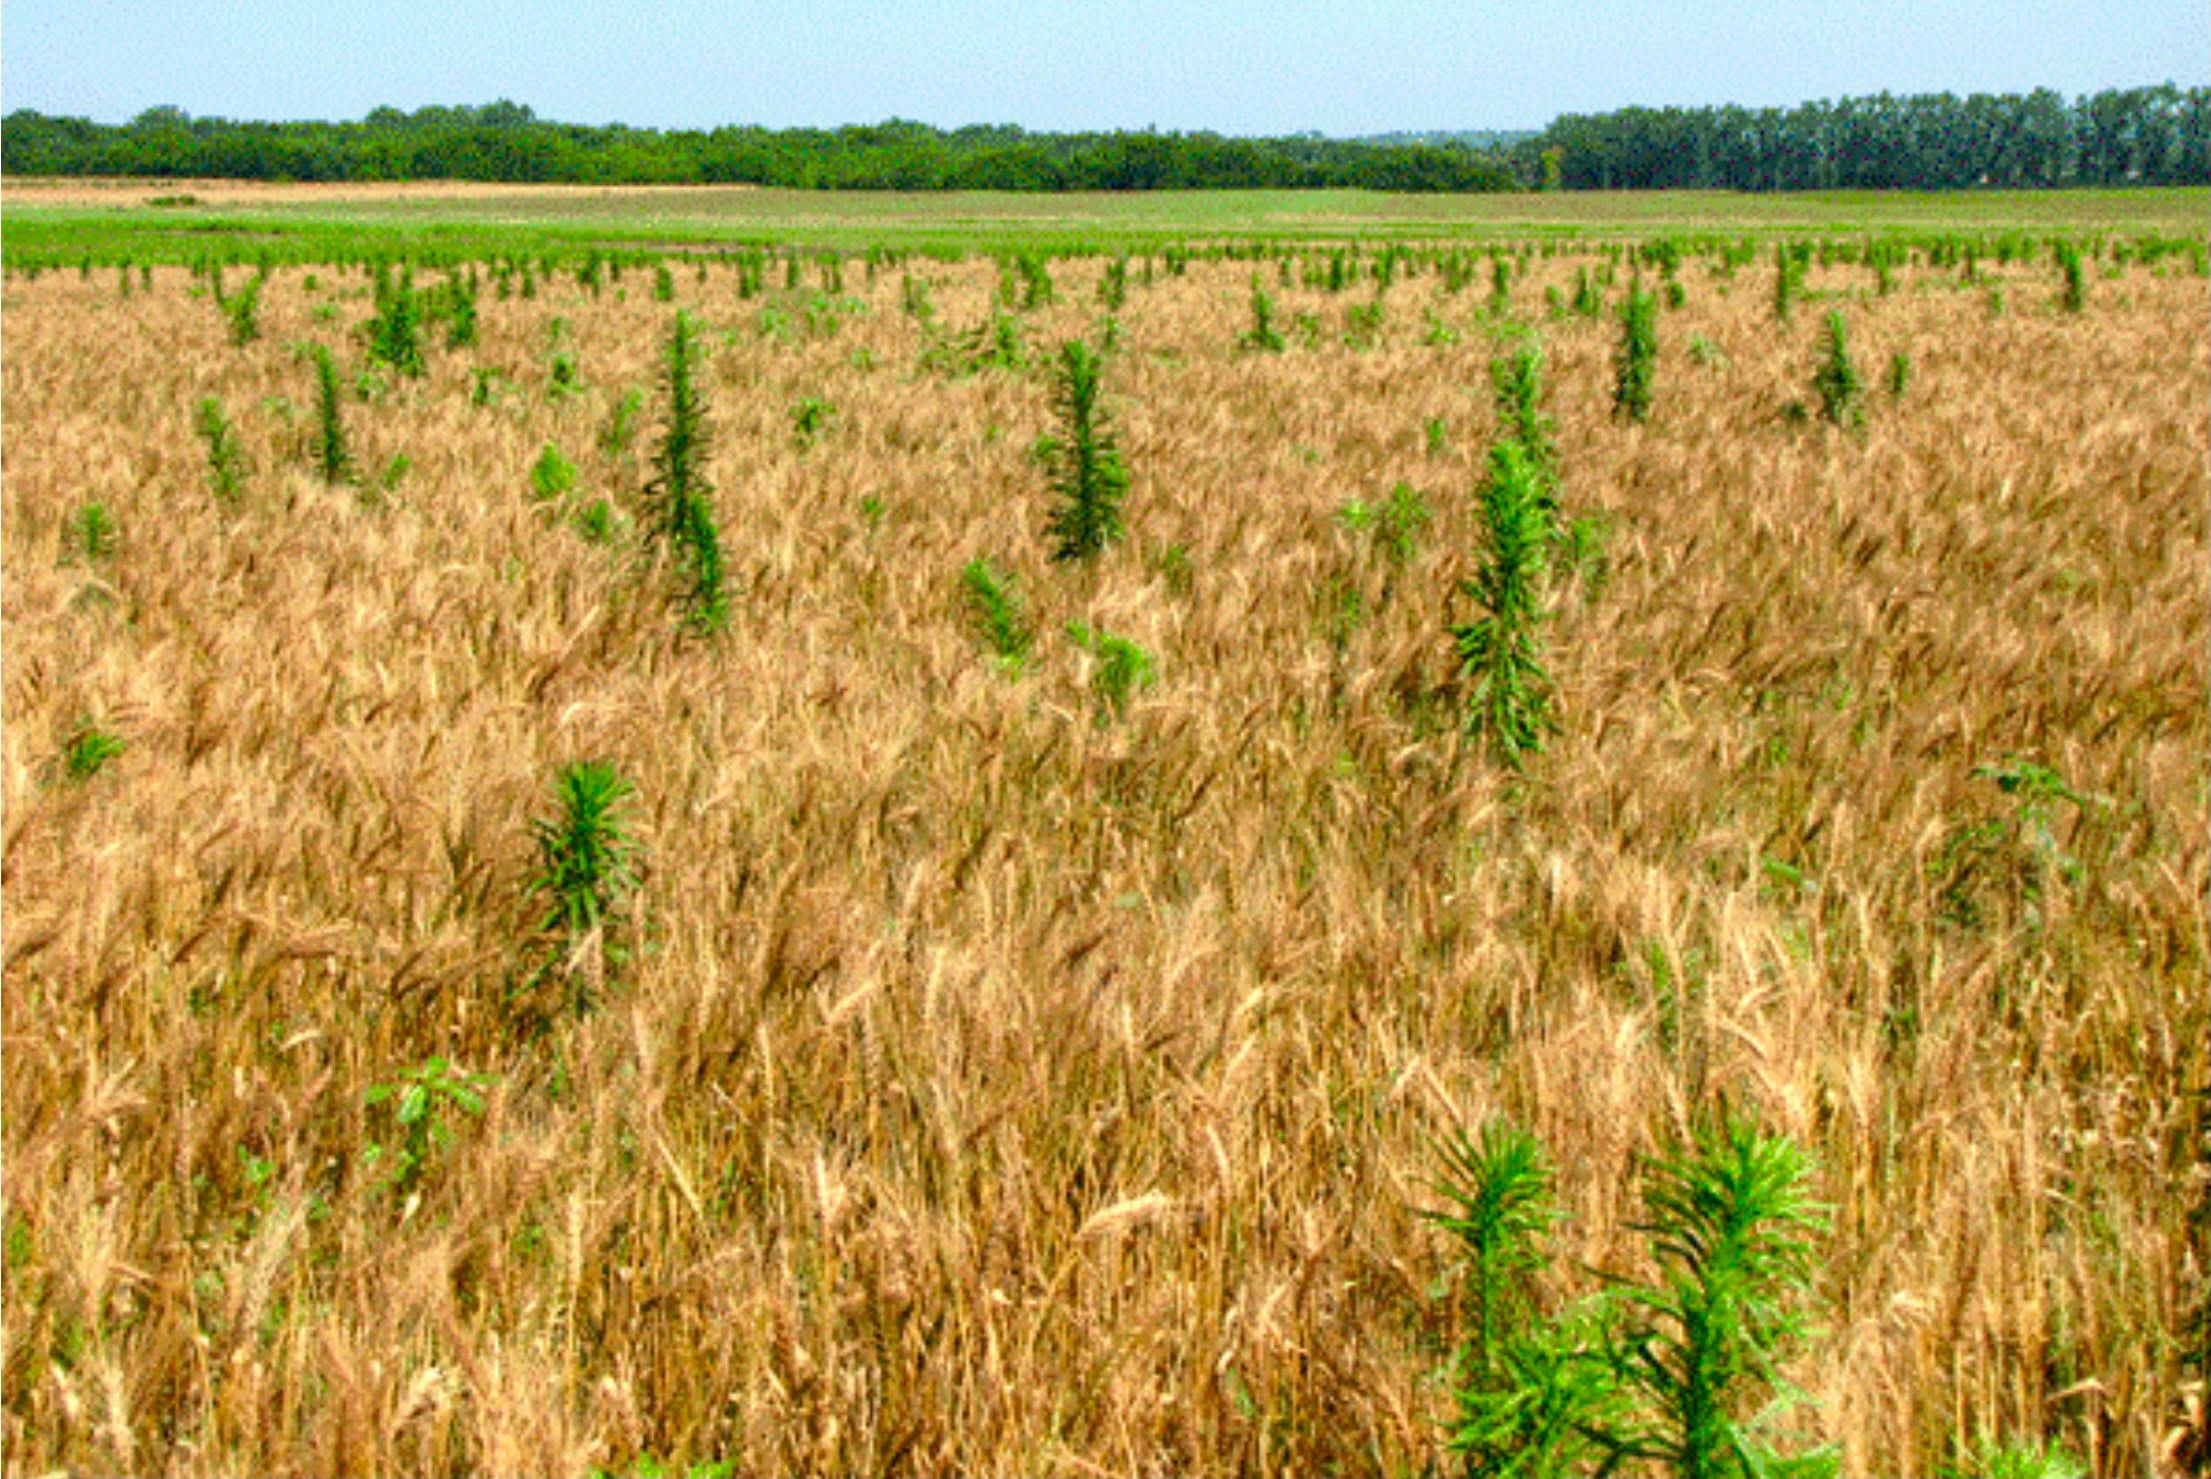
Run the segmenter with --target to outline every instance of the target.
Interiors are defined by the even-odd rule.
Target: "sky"
[[[8,0],[0,17],[0,112],[22,108],[120,123],[157,104],[235,119],[358,119],[375,107],[515,101],[557,121],[658,127],[827,126],[905,118],[932,124],[1013,123],[1038,131],[1158,127],[1249,135],[1539,127],[1560,114],[1640,105],[1777,104],[1878,92],[2088,90],[2211,79],[2211,17],[2201,0],[1634,0],[699,0],[620,4],[565,0]]]

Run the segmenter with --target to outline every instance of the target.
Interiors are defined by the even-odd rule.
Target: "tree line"
[[[1576,189],[1716,188],[1737,190],[2039,188],[2211,184],[2211,88],[2167,85],[2088,94],[2070,102],[2048,88],[2024,94],[1875,96],[1806,103],[1793,108],[1632,108],[1596,115],[1565,115],[1518,148],[1520,177],[1528,178],[1546,155],[1554,161],[1559,184]]]
[[[1715,188],[1732,190],[2038,188],[2211,183],[2211,89],[2163,85],[2066,98],[2057,93],[1880,95],[1773,108],[1636,108],[1559,118],[1539,133],[1484,147],[1462,138],[1337,140],[1311,135],[1247,139],[1202,132],[1033,133],[1011,125],[976,125],[948,131],[909,121],[837,128],[662,130],[551,123],[519,104],[376,110],[360,121],[274,123],[191,117],[175,107],[154,108],[121,126],[19,110],[0,120],[0,157],[11,175],[190,177],[312,181],[461,180],[603,184],[744,183],[810,189],[987,189],[1021,191],[1346,187],[1409,192],[1462,192],[1538,188],[1598,189]]]
[[[828,190],[983,189],[1025,191],[1345,187],[1417,192],[1510,190],[1517,184],[1505,162],[1474,150],[1427,144],[1374,145],[1309,136],[1246,140],[1207,133],[1032,133],[1015,126],[971,126],[948,132],[906,120],[834,129],[739,127],[694,131],[585,126],[539,121],[528,107],[500,101],[483,107],[379,109],[360,122],[262,123],[191,117],[174,108],[156,108],[116,127],[20,110],[0,119],[0,152],[11,175],[190,177],[347,182],[446,179],[603,184],[739,183]]]

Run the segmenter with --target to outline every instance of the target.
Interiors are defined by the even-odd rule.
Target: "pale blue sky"
[[[1539,126],[1557,115],[1637,104],[1782,103],[1870,92],[2092,90],[2172,80],[2191,86],[2211,78],[2211,16],[2201,0],[1727,0],[1688,6],[1676,0],[1054,0],[676,0],[628,5],[569,0],[211,0],[8,0],[0,17],[0,105],[120,122],[157,103],[230,118],[358,118],[374,107],[515,100],[559,121],[667,127],[830,125],[905,117],[943,126],[1004,121],[1036,129],[1156,127],[1256,134]]]

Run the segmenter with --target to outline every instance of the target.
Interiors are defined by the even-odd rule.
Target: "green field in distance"
[[[209,253],[266,252],[280,260],[424,250],[469,255],[585,249],[636,250],[763,246],[842,251],[876,248],[923,253],[1145,251],[1171,244],[1256,243],[1582,241],[1681,237],[2098,235],[2201,239],[2211,225],[2211,188],[2029,192],[1743,194],[1724,192],[1611,192],[1420,195],[1348,191],[1248,191],[1031,194],[965,192],[835,193],[745,187],[251,186],[232,183],[16,180],[0,188],[5,207],[0,236],[9,262],[182,261]]]

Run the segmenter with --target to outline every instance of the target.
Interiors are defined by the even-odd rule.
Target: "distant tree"
[[[2211,88],[2163,85],[2065,99],[2046,89],[2020,95],[1886,94],[1780,108],[1629,108],[1597,115],[1563,115],[1539,133],[1486,144],[1461,137],[1405,136],[1363,141],[1304,135],[1259,139],[1158,132],[1048,134],[989,124],[945,132],[903,119],[833,130],[740,128],[670,131],[551,123],[514,101],[414,110],[378,107],[356,123],[269,123],[193,117],[171,104],[147,109],[126,125],[103,125],[20,110],[0,119],[0,144],[11,174],[196,176],[349,180],[437,178],[627,183],[719,181],[820,189],[949,189],[1369,188],[1414,191],[1689,187],[1768,191],[1834,187],[1931,189],[2211,183]]]

